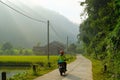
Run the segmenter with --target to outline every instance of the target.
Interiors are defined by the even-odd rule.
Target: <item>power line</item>
[[[51,25],[51,29],[55,32],[56,36],[60,36],[54,28],[52,24],[49,25]]]
[[[27,15],[14,8],[12,7],[0,0],[0,2],[8,7],[18,13],[28,18],[38,22],[46,23],[46,21],[40,20]]]
[[[4,2],[0,0],[0,2],[8,7],[18,13],[28,18],[38,22],[47,23],[47,21],[40,20],[27,15],[23,13],[24,11],[18,7],[16,8],[18,8],[22,11],[20,11],[12,7]],[[55,33],[58,38],[62,40],[62,38],[54,28],[52,24],[50,24],[51,26],[51,28]],[[9,3],[13,4],[13,3],[7,0]],[[16,6],[16,5],[15,4],[15,6]]]
[[[8,2],[12,5],[14,5],[14,7],[19,9],[20,10],[25,13],[27,13],[27,12],[23,10],[10,1],[9,0],[5,0]]]
[[[27,12],[23,10],[13,3],[10,1],[8,0],[6,1],[15,6],[21,10],[23,11],[21,12],[25,12],[28,13],[26,12],[31,13],[32,12],[33,13],[34,12],[36,16],[36,13],[39,17],[40,16],[40,18],[45,19],[43,20],[48,20],[45,18],[41,17],[37,12],[31,8],[27,6],[23,3],[21,3],[21,2],[17,0],[17,2],[24,6],[28,8],[31,12],[28,12],[27,10]]]
[[[59,34],[55,29],[52,24],[50,24],[51,28],[54,32],[57,37],[61,40],[62,40],[62,38]]]

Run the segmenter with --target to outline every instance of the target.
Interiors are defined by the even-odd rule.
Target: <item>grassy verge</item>
[[[84,57],[86,57],[92,61],[92,68],[93,76],[93,80],[109,80],[108,77],[109,76],[107,72],[104,72],[103,68],[104,70],[104,67],[101,61],[96,59],[94,59],[89,56],[90,57],[86,56]]]

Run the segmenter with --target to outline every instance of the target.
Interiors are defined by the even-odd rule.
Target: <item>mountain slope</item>
[[[30,19],[16,12],[1,4],[0,5],[0,38],[0,43],[9,42],[10,42],[16,47],[28,47],[30,48],[35,45],[39,42],[43,45],[47,44],[47,23],[38,22]],[[13,5],[11,6],[18,10],[22,12],[27,15],[37,19],[45,21],[49,20],[50,22],[50,42],[53,41],[59,41],[65,43],[66,43],[66,37],[69,36],[69,41],[72,42],[76,41],[76,37],[78,33],[78,28],[76,24],[74,24],[67,19],[63,16],[58,13],[51,11],[41,7],[38,7],[30,8],[23,4],[24,5],[19,5],[18,8]]]

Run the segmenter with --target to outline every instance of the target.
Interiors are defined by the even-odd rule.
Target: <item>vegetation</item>
[[[102,66],[107,65],[107,71],[105,75],[104,73],[104,77],[106,77],[106,80],[119,80],[120,78],[120,50],[120,30],[120,1],[118,0],[86,0],[86,1],[81,3],[81,5],[85,5],[86,6],[85,11],[86,14],[87,12],[88,18],[81,24],[80,25],[80,34],[78,35],[79,37],[79,42],[83,41],[82,42],[84,47],[83,49],[85,50],[84,52],[91,56],[95,59],[100,61],[101,64],[102,62]],[[100,71],[98,75],[99,77],[99,74],[103,71]],[[102,79],[100,80],[105,80],[102,76]],[[96,72],[97,71],[93,72],[96,73]]]
[[[12,44],[10,42],[6,42],[0,46],[0,55],[35,55],[35,54],[31,49],[19,48],[14,48]]]
[[[87,55],[85,55],[86,57],[92,61],[92,68],[93,76],[93,80],[108,80],[109,76],[110,77],[112,76],[108,73],[110,72],[106,72],[105,73],[104,68],[102,61],[98,60],[95,59]],[[109,78],[109,80],[110,80],[110,79]]]
[[[68,46],[68,51],[72,52],[76,52],[76,50],[77,46],[73,43]]]
[[[36,62],[41,62],[39,61],[43,62],[47,62],[47,56],[0,56],[0,62],[18,62],[16,63],[23,62],[31,62],[35,63]],[[54,57],[56,56],[51,56],[52,60],[54,58],[52,57],[56,58]]]

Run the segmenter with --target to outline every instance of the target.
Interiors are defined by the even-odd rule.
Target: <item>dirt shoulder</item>
[[[49,73],[39,77],[33,80],[93,80],[92,77],[92,65],[91,61],[81,55],[77,55],[77,59],[73,62],[67,65],[67,70],[68,70],[65,75],[66,76],[60,76],[59,71],[58,69],[54,70],[53,71]]]

